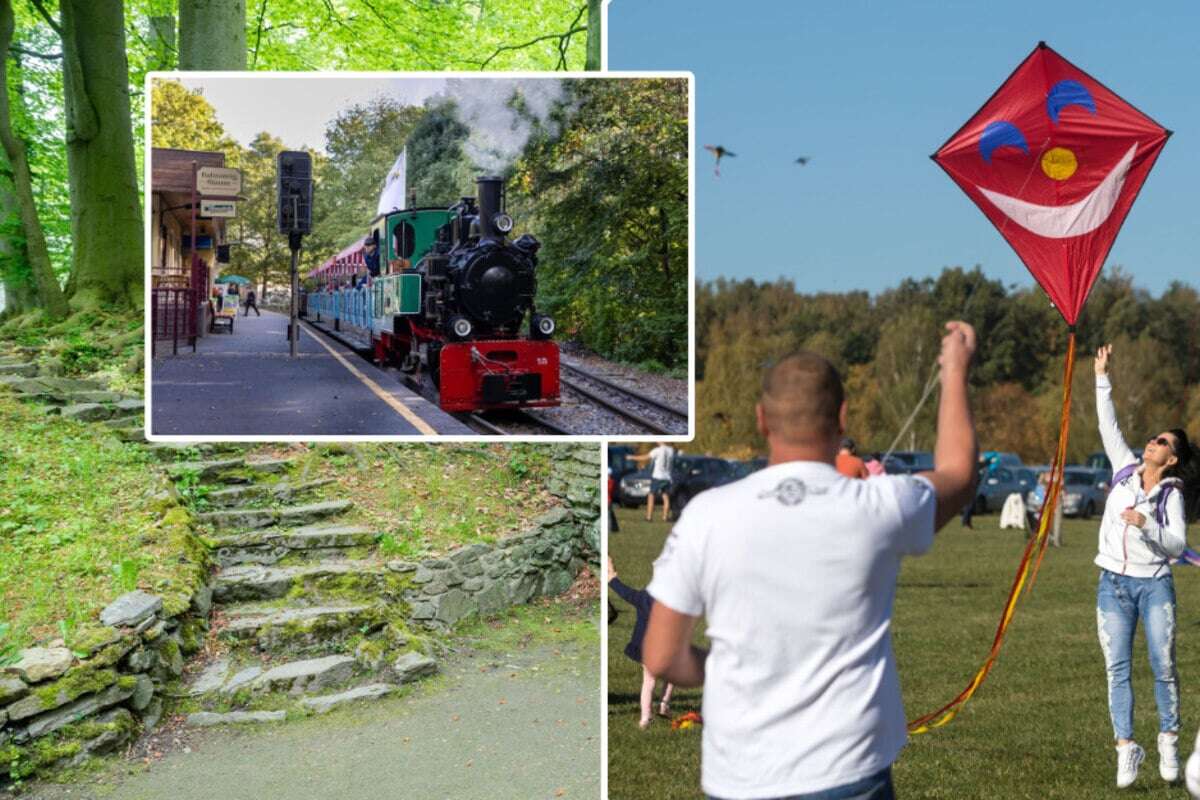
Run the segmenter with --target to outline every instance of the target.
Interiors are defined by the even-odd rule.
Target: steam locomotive
[[[317,287],[306,295],[306,316],[369,339],[374,361],[395,365],[412,374],[424,369],[438,390],[440,407],[448,411],[473,411],[497,408],[542,407],[559,405],[559,349],[551,339],[555,329],[554,319],[535,310],[538,240],[527,233],[509,242],[514,220],[505,212],[504,182],[500,177],[479,177],[476,197],[464,197],[451,207],[405,209],[382,214],[372,221],[369,235],[339,253],[309,275]],[[379,273],[355,285],[355,276],[363,274],[377,257]]]

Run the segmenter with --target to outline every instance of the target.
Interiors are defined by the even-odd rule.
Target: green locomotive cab
[[[419,314],[421,310],[421,276],[413,269],[432,247],[437,237],[437,230],[454,218],[455,214],[445,208],[418,208],[391,212],[378,217],[372,222],[371,235],[379,244],[380,260],[380,274],[373,282],[373,305],[376,330],[391,330],[390,317],[397,314],[406,315]]]

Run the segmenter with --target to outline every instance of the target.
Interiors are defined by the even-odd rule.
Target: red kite
[[[1074,325],[1117,234],[1170,132],[1041,42],[983,106],[932,156],[998,229],[1055,304],[1068,324]]]

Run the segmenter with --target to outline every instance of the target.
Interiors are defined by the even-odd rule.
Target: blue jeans
[[[1159,714],[1160,731],[1177,732],[1180,727],[1178,677],[1175,658],[1176,602],[1173,579],[1170,573],[1154,578],[1135,578],[1101,570],[1097,593],[1097,621],[1099,638],[1107,669],[1109,707],[1115,738],[1133,739],[1133,696],[1131,680],[1131,666],[1133,643],[1139,618],[1144,625],[1151,668],[1155,679],[1155,698]]]
[[[770,800],[896,800],[891,775],[891,767],[853,783],[817,792],[772,799]],[[720,799],[708,795],[708,800],[718,800]]]

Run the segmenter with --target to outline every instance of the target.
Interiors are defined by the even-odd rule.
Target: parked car
[[[609,478],[611,482],[610,501],[619,503],[621,494],[621,481],[627,475],[638,470],[638,465],[629,458],[635,450],[631,447],[626,445],[609,445],[608,450],[608,460]]]
[[[1069,466],[1064,469],[1064,484],[1062,490],[1062,511],[1065,516],[1076,516],[1086,520],[1103,509],[1107,496],[1107,481],[1100,481],[1104,471],[1085,467],[1073,467]],[[1042,507],[1031,490],[1026,496],[1027,509],[1036,512]]]
[[[975,513],[986,513],[993,510],[999,510],[1009,495],[1015,493],[1023,497],[1036,486],[1037,475],[1032,469],[1025,467],[1000,466],[994,468],[988,472],[976,490]]]
[[[1110,460],[1104,452],[1098,452],[1089,455],[1085,461],[1085,466],[1095,471],[1103,483],[1106,491],[1111,480],[1113,474]]]
[[[719,458],[702,456],[685,456],[676,459],[676,468],[670,493],[672,519],[677,519],[679,514],[692,498],[702,491],[737,480],[740,476],[734,462]]]
[[[1005,467],[1018,468],[1024,466],[1022,460],[1017,454],[1009,452],[993,451],[983,451],[982,456],[985,462],[988,464],[989,470],[994,470],[1000,467]]]
[[[911,474],[919,472],[932,470],[934,466],[933,452],[924,451],[894,451],[884,459],[885,472],[889,474]]]

